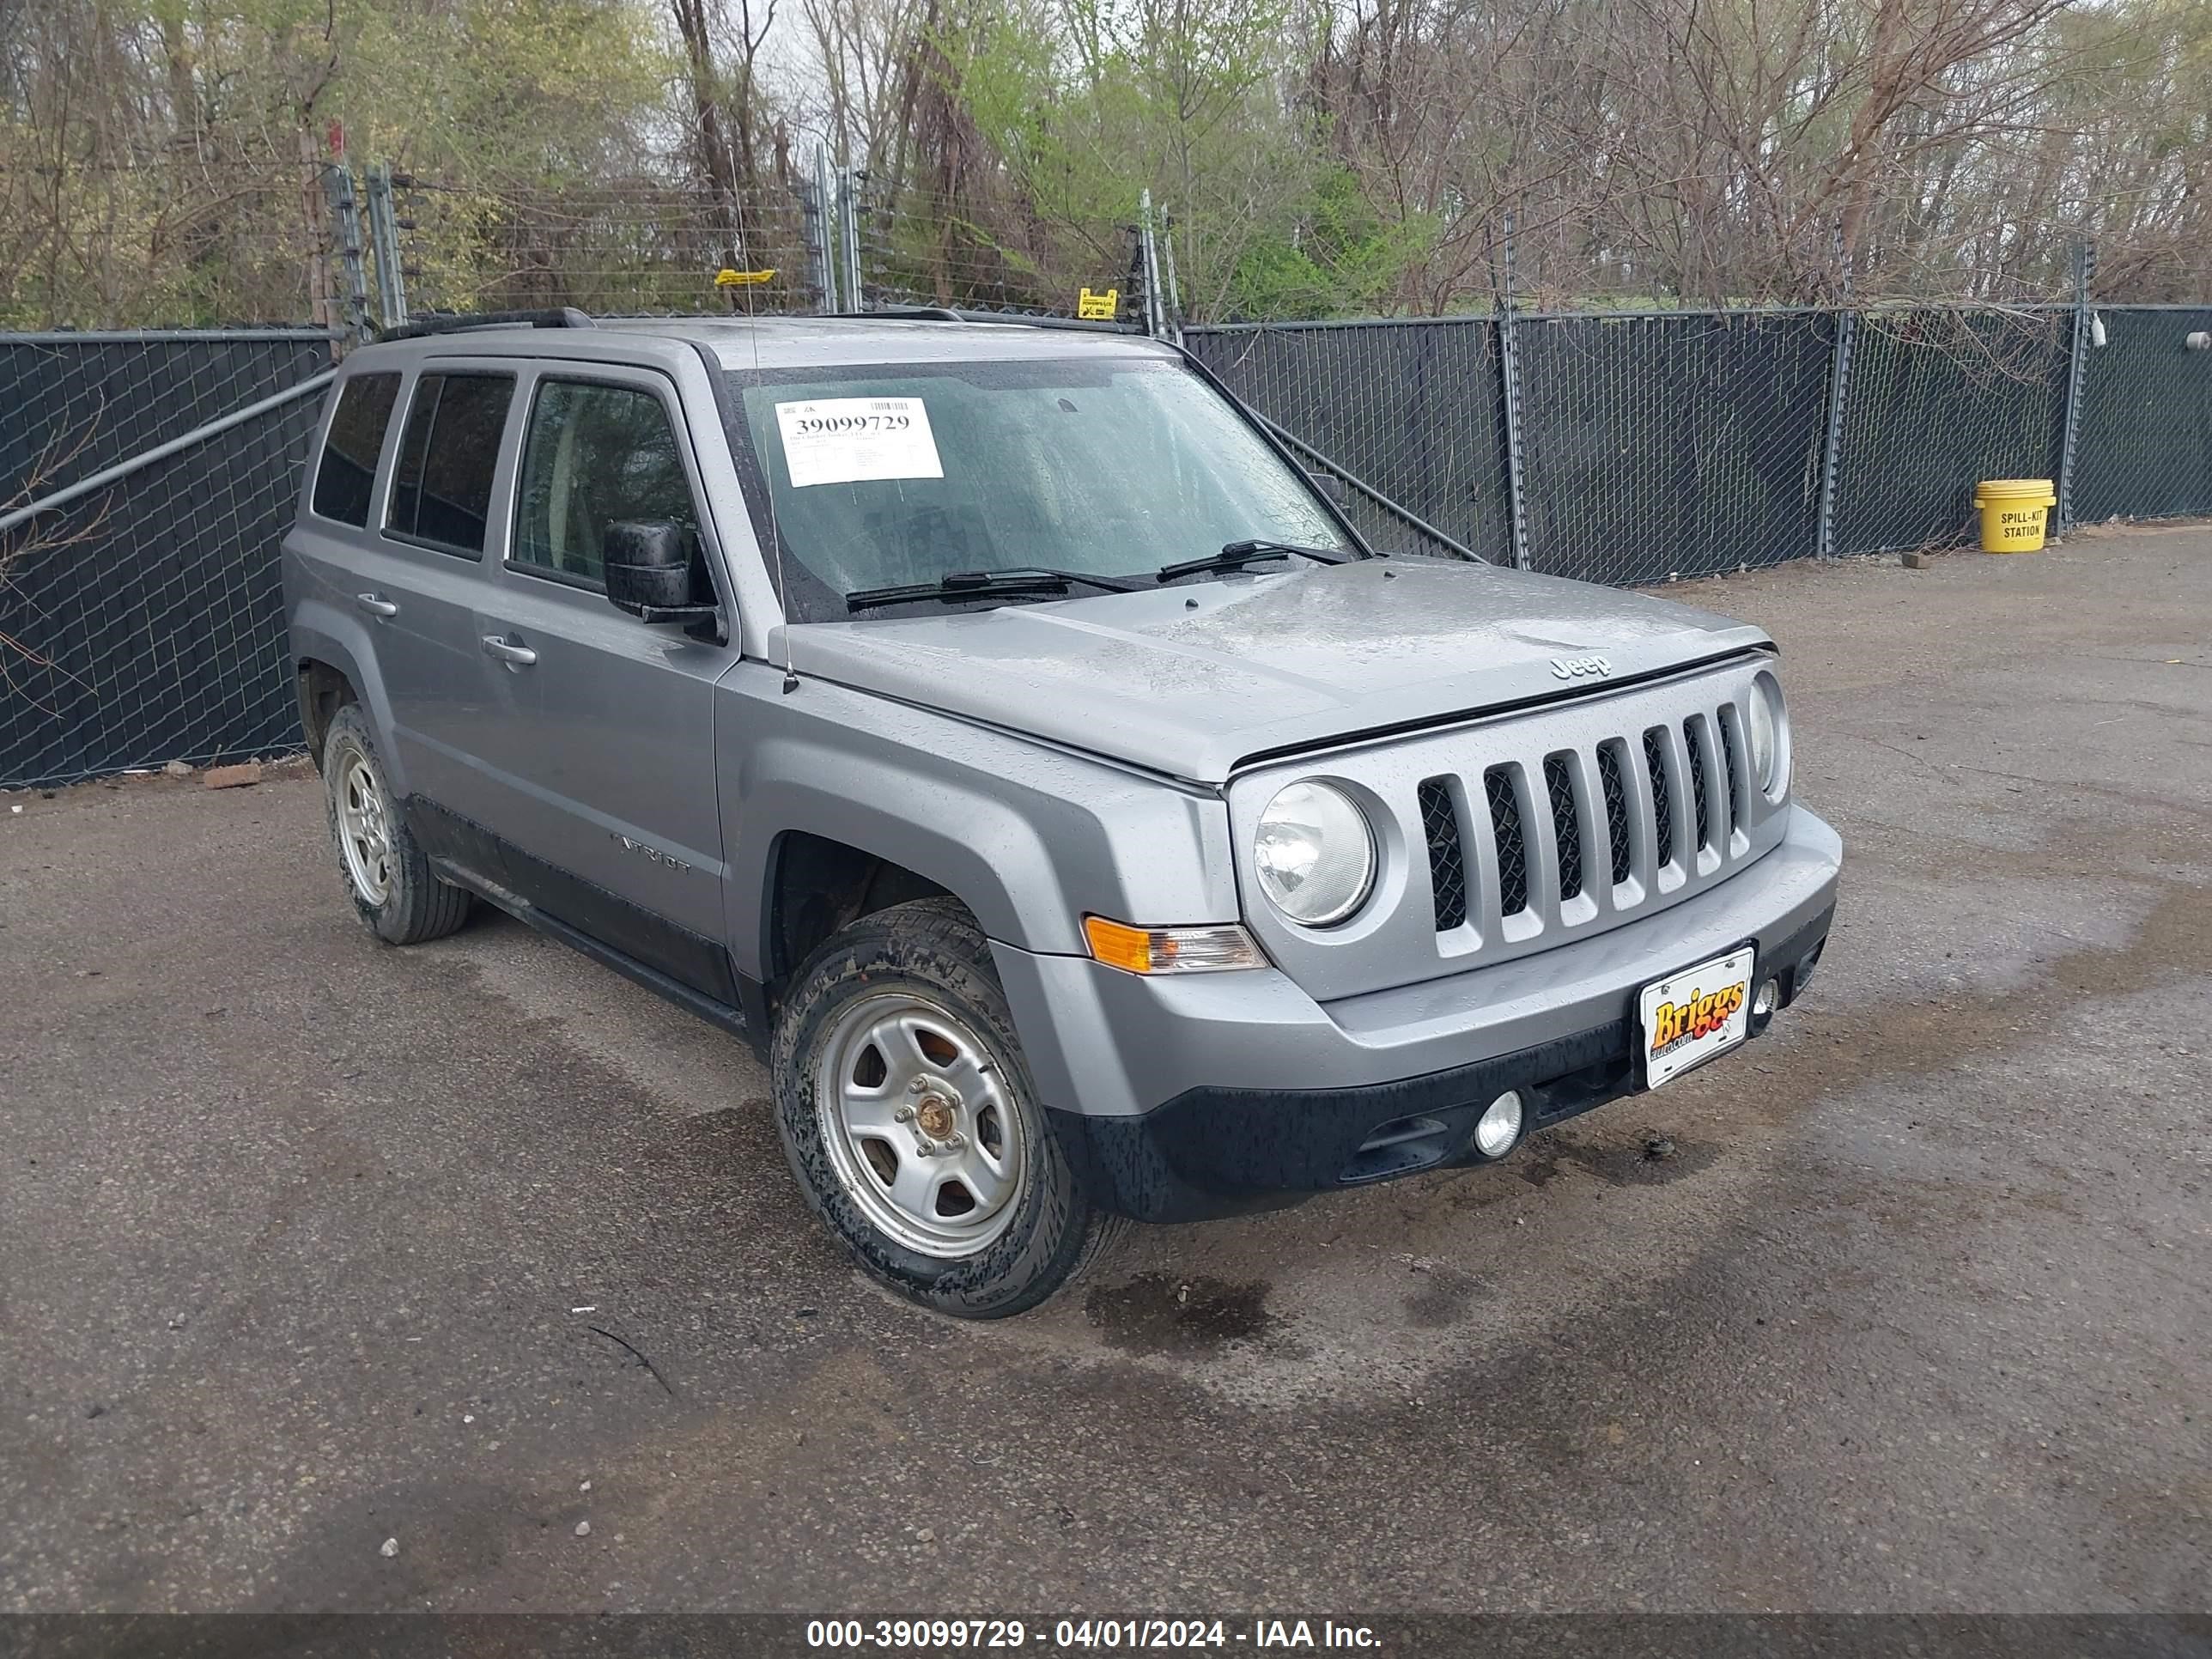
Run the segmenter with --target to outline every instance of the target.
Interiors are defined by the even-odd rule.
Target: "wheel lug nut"
[[[903,1123],[912,1121],[915,1115],[914,1108],[902,1106],[895,1112],[895,1121]]]

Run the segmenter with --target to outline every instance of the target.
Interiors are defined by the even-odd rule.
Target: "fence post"
[[[1515,568],[1530,568],[1530,552],[1525,503],[1519,358],[1515,319],[1515,285],[1514,217],[1510,210],[1504,216],[1504,278],[1497,323],[1501,363],[1511,545]]]
[[[404,325],[408,319],[391,167],[387,161],[370,165],[366,176],[366,206],[369,243],[374,258],[379,317],[386,330]]]
[[[866,177],[866,171],[848,167],[842,170],[838,177],[840,247],[843,261],[843,289],[848,309],[857,313],[866,309],[861,272],[860,240],[861,186]]]
[[[1164,262],[1164,295],[1173,342],[1180,347],[1183,342],[1183,315],[1181,306],[1171,216],[1164,215],[1164,228],[1169,234],[1158,245]]]
[[[361,215],[350,167],[341,162],[330,162],[324,168],[324,186],[332,215],[344,280],[345,326],[356,340],[368,340],[375,331],[370,319]]]
[[[1838,226],[1834,238],[1834,254],[1839,273],[1838,305],[1835,312],[1835,324],[1823,446],[1816,537],[1816,556],[1823,561],[1837,557],[1834,542],[1835,507],[1839,479],[1839,465],[1856,315],[1850,307],[1850,280]]]
[[[2085,235],[2075,246],[2072,342],[2063,416],[2063,432],[2059,473],[2057,486],[2057,535],[2062,538],[2070,533],[2075,523],[2073,500],[2081,394],[2091,331],[2090,287],[2095,264],[2095,247]]]
[[[809,198],[805,211],[809,257],[813,264],[819,307],[825,315],[840,312],[836,235],[833,229],[836,191],[825,148],[817,144],[815,154],[812,181],[805,189]]]
[[[1166,337],[1168,331],[1162,295],[1159,263],[1155,236],[1152,198],[1148,187],[1140,192],[1139,236],[1143,278],[1146,333],[1154,338]]]

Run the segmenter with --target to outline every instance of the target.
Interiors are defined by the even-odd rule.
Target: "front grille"
[[[1546,758],[1544,768],[1559,860],[1559,896],[1563,902],[1580,896],[1583,886],[1582,842],[1579,820],[1566,757],[1556,754]]]
[[[1723,717],[1717,721],[1723,754],[1723,769],[1726,778],[1728,822],[1723,827],[1724,837],[1741,820],[1734,739],[1728,720]]]
[[[1418,796],[1430,862],[1436,930],[1443,933],[1465,925],[1468,911],[1464,854],[1449,779],[1431,778],[1419,785]]]
[[[1499,872],[1499,909],[1501,915],[1513,915],[1528,908],[1526,842],[1511,772],[1510,768],[1496,765],[1485,773],[1485,788],[1492,816]]]
[[[1663,728],[1653,727],[1644,732],[1643,746],[1652,790],[1657,864],[1662,867],[1673,861],[1674,833],[1671,785],[1664,753],[1665,738]]]
[[[1474,925],[1480,936],[1499,921],[1529,913],[1556,920],[1559,909],[1595,888],[1602,907],[1639,906],[1711,872],[1692,854],[1705,848],[1727,855],[1733,833],[1746,830],[1735,773],[1737,742],[1729,704],[1595,743],[1586,767],[1571,749],[1491,764],[1482,771],[1480,795],[1466,802],[1474,779],[1446,773],[1420,780],[1414,790],[1428,860],[1435,929],[1440,934]],[[1727,782],[1719,802],[1707,793],[1712,766],[1721,766]],[[1547,866],[1556,877],[1549,891],[1534,891],[1533,871]],[[1678,830],[1674,812],[1686,792],[1688,830]],[[1494,853],[1497,892],[1481,890]],[[1462,812],[1472,805],[1477,811],[1472,832],[1462,827]],[[1490,838],[1480,849],[1465,844],[1468,832]],[[1649,824],[1640,822],[1638,802],[1648,799]],[[1585,836],[1588,821],[1595,822],[1597,839]],[[1621,892],[1640,877],[1642,886]]]
[[[1682,729],[1688,764],[1688,785],[1693,798],[1696,847],[1702,849],[1713,846],[1710,819],[1710,808],[1705,759],[1698,720],[1693,718],[1683,721]]]
[[[1650,917],[1705,893],[1771,851],[1788,832],[1788,804],[1769,802],[1749,773],[1745,707],[1762,661],[1746,659],[1650,684],[1596,689],[1557,705],[1481,717],[1332,750],[1327,767],[1357,785],[1374,820],[1384,872],[1358,926],[1322,933],[1291,925],[1262,904],[1248,919],[1280,969],[1324,1004],[1520,960]],[[1249,826],[1268,798],[1310,762],[1260,767],[1231,781],[1231,818]]]
[[[1623,778],[1623,745],[1609,741],[1599,746],[1598,763],[1607,822],[1608,825],[1611,878],[1615,886],[1628,880],[1633,868],[1626,792]]]

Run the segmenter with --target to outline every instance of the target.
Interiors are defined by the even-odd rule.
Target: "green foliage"
[[[1286,235],[1278,231],[1253,240],[1237,264],[1225,288],[1219,321],[1370,315],[1388,307],[1407,269],[1425,254],[1434,240],[1434,225],[1423,216],[1389,223],[1374,210],[1349,167],[1337,166],[1325,173],[1306,202],[1306,216]]]
[[[337,123],[354,156],[376,155],[462,181],[453,222],[481,222],[515,185],[613,185],[635,173],[656,124],[664,124],[670,62],[650,12],[635,0],[31,0],[0,18],[0,53],[21,71],[0,79],[0,324],[182,324],[305,319],[314,310],[313,273],[327,270],[328,234],[315,168],[330,156],[330,126]],[[429,265],[465,258],[466,235],[418,250]]]
[[[1502,216],[1513,210],[1522,291],[1571,304],[1607,294],[1650,304],[1829,296],[1847,273],[1861,295],[2021,300],[2063,290],[2074,240],[2086,228],[2100,241],[2102,290],[2115,298],[2193,299],[2212,278],[2212,9],[2199,0],[1905,0],[1852,8],[1826,0],[1477,0],[1443,8],[1322,0],[785,0],[768,36],[769,0],[687,4],[680,52],[670,0],[10,0],[0,5],[0,323],[165,324],[304,319],[329,291],[329,234],[314,184],[337,122],[356,164],[386,159],[416,179],[406,251],[418,301],[720,307],[712,273],[723,263],[782,273],[744,303],[805,302],[796,179],[818,134],[832,134],[872,170],[876,274],[915,298],[1070,308],[1079,287],[1127,286],[1130,231],[1149,193],[1192,319],[1261,319],[1467,307],[1486,304]]]
[[[993,15],[961,43],[959,97],[1026,216],[1054,232],[1049,250],[1024,250],[1065,285],[1118,277],[1116,228],[1135,222],[1143,193],[1173,207],[1171,232],[1182,295],[1193,317],[1332,314],[1380,304],[1431,234],[1421,215],[1388,223],[1364,196],[1357,174],[1315,143],[1283,96],[1297,33],[1290,7],[1267,0],[1037,0]]]
[[[674,60],[641,8],[628,0],[468,0],[459,6],[399,3],[364,8],[350,64],[333,100],[356,153],[476,180],[600,181],[633,168],[652,123],[665,118],[664,89],[674,74]]]

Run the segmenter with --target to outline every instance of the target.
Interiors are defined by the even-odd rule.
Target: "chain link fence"
[[[574,306],[591,312],[742,314],[921,305],[1070,313],[1083,287],[1131,319],[1166,295],[1162,252],[1132,226],[1037,227],[1033,246],[987,246],[947,203],[919,215],[872,206],[864,179],[817,167],[811,181],[716,208],[700,191],[532,191],[373,176],[358,197],[328,169],[309,171],[336,222],[321,227],[296,185],[267,215],[269,260],[186,302],[282,310],[312,295],[348,327],[0,335],[0,787],[273,751],[296,743],[276,563],[325,377],[341,348],[375,320],[426,310]],[[2052,477],[2081,521],[2212,512],[2212,307],[2034,306],[2009,309],[1875,305],[1857,308],[1536,314],[1190,328],[1189,353],[1273,425],[1381,547],[1457,551],[1559,575],[1638,585],[1808,557],[1965,543],[1974,535],[1973,483],[1983,477]]]
[[[1812,551],[1816,537],[1827,384],[1832,357],[1832,319],[1821,314],[1784,312],[1617,317],[1553,315],[1520,323],[1529,567],[1552,574],[1619,583],[1649,583],[1772,562]]]
[[[2089,523],[2124,517],[2160,518],[2212,514],[2212,307],[2143,307],[2097,311],[2087,351],[2078,422],[2073,506],[2077,519]]]
[[[2070,310],[1973,312],[1935,308],[1878,309],[1857,317],[1838,456],[1835,550],[1843,553],[1869,553],[1963,543],[1976,532],[1972,486],[1982,477],[2059,477],[2071,340]]]
[[[198,763],[283,750],[299,742],[292,688],[283,671],[284,625],[276,550],[295,507],[300,469],[336,341],[328,331],[296,330],[147,334],[0,336],[0,785],[46,784],[179,760]],[[80,492],[44,512],[24,513],[73,489]]]
[[[1313,470],[1347,473],[1467,547],[1492,550],[1510,545],[1510,507],[1500,400],[1498,332],[1490,319],[1234,326],[1186,331],[1185,346],[1223,382],[1293,440]],[[1364,534],[1384,548],[1419,548],[1419,533],[1354,489],[1344,501]]]
[[[1559,575],[1620,584],[1653,583],[1793,560],[1964,544],[1978,533],[1972,486],[1983,477],[2063,477],[2076,313],[2069,306],[1997,310],[1922,307],[1530,316],[1192,329],[1185,343],[1261,414],[1486,558]],[[2085,309],[2070,504],[2075,522],[2212,513],[2212,308],[2145,307]],[[1508,404],[1512,408],[1524,529],[1516,543]],[[1511,397],[1504,345],[1509,328],[1520,361]]]

